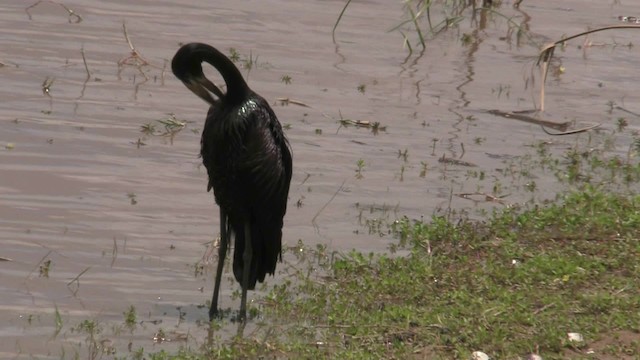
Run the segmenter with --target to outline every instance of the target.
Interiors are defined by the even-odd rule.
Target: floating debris
[[[450,158],[446,158],[443,153],[443,155],[441,158],[439,158],[438,162],[446,164],[463,166],[470,167],[476,167],[478,166],[472,163],[456,159]]]
[[[340,127],[347,127],[352,125],[358,128],[367,128],[371,129],[372,133],[376,135],[381,131],[386,132],[388,126],[383,126],[378,122],[372,122],[364,120],[339,119]]]
[[[618,16],[618,20],[623,21],[621,22],[631,23],[640,24],[640,17],[632,16]]]

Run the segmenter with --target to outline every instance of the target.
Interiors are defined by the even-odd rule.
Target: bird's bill
[[[203,86],[210,92],[214,94],[220,99],[224,98],[225,95],[222,92],[216,85],[205,77],[199,79],[199,83]]]
[[[211,105],[214,105],[216,101],[207,90],[203,85],[198,82],[188,82],[190,83],[185,83],[186,87],[203,100]]]

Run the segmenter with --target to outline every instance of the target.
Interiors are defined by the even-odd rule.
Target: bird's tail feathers
[[[256,221],[251,221],[251,230],[252,245],[253,252],[249,275],[248,290],[253,290],[257,282],[263,282],[267,274],[274,275],[277,262],[281,259],[281,254],[282,224],[278,224],[277,221],[268,223]],[[244,224],[231,224],[234,233],[235,243],[233,266],[234,275],[237,281],[242,285],[242,278],[245,265],[244,263],[245,235]]]

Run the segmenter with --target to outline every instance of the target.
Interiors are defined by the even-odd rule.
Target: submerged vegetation
[[[428,41],[452,29],[456,29],[459,24],[466,19],[470,19],[474,22],[478,22],[478,13],[481,13],[479,23],[486,24],[486,15],[490,13],[505,20],[507,24],[507,32],[504,39],[510,42],[514,36],[518,45],[524,37],[531,44],[538,45],[527,31],[526,17],[506,15],[494,9],[501,7],[502,1],[494,0],[473,1],[459,0],[404,0],[403,5],[404,15],[402,20],[387,31],[398,32],[402,36],[404,45],[410,56],[414,53],[414,47],[419,47],[423,53]],[[337,18],[332,30],[333,43],[336,43],[336,32],[338,27],[349,7],[355,6],[351,0],[347,0]],[[473,39],[473,35],[466,33],[460,35],[460,40],[463,45],[469,45]],[[514,1],[512,8],[518,9],[523,0]]]

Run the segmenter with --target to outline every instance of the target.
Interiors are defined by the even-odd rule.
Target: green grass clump
[[[590,342],[623,330],[640,335],[640,225],[640,198],[606,194],[593,188],[581,192],[571,193],[555,204],[522,212],[508,211],[496,214],[486,223],[464,221],[455,225],[440,217],[433,218],[431,223],[416,222],[405,218],[394,223],[393,230],[410,254],[404,257],[351,252],[333,261],[328,269],[330,275],[319,279],[303,275],[295,282],[276,286],[267,300],[267,318],[276,319],[282,331],[272,344],[291,358],[323,356],[345,359],[426,357],[468,359],[474,350],[486,352],[493,358],[512,358],[537,352],[546,359],[579,356]],[[571,343],[566,334],[570,332],[579,332],[585,337],[585,343]],[[636,344],[635,355],[640,355]]]

